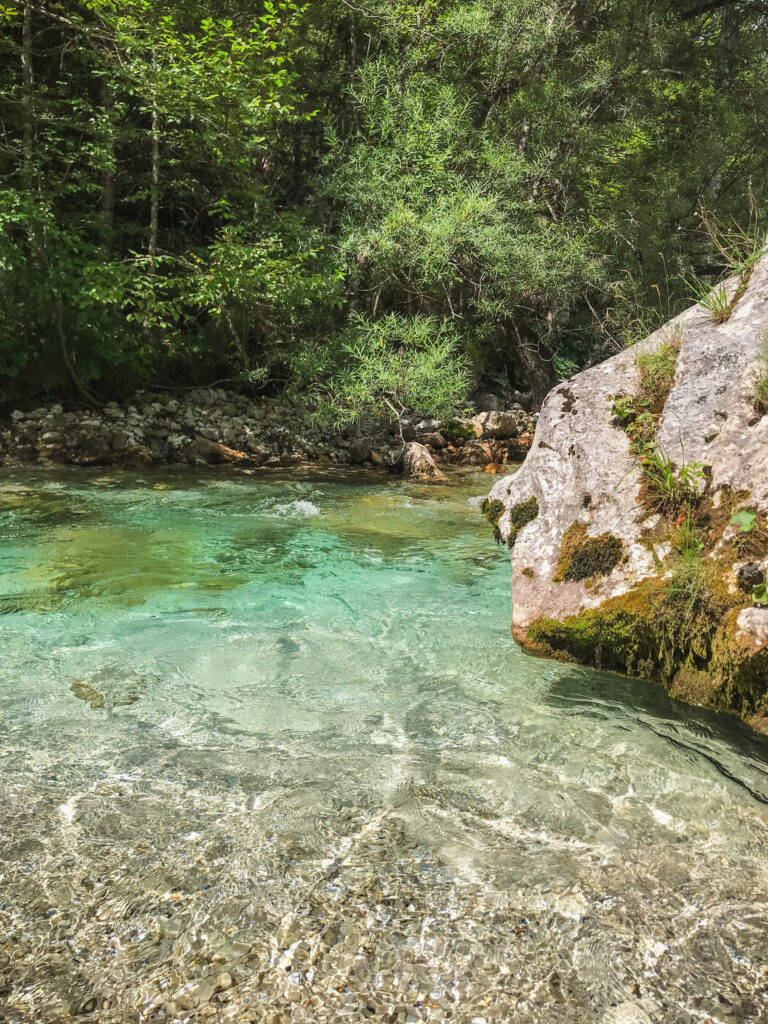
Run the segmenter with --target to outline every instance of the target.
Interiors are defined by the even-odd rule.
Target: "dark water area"
[[[672,702],[658,686],[529,657],[510,640],[508,552],[495,546],[478,511],[489,478],[470,474],[427,486],[360,476],[7,472],[0,480],[0,1021],[201,1021],[596,1022],[603,1024],[768,1021],[768,743],[734,719]]]

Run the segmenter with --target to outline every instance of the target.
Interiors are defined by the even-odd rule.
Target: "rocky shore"
[[[179,463],[195,465],[237,464],[251,467],[282,468],[306,464],[392,468],[398,461],[402,450],[396,425],[387,419],[370,419],[343,428],[290,402],[274,399],[256,400],[239,393],[213,388],[201,388],[178,395],[142,392],[125,404],[110,402],[102,408],[65,407],[59,402],[27,410],[18,408],[0,418],[0,465],[11,467],[34,464],[138,467]],[[501,403],[487,395],[478,403],[486,410],[445,423],[413,417],[404,422],[404,439],[420,441],[439,462],[459,465],[499,467],[522,459],[530,446],[536,419],[519,405],[506,409],[493,408]]]

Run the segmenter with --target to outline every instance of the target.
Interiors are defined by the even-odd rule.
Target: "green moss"
[[[510,529],[507,543],[510,549],[513,548],[519,534],[523,528],[538,517],[539,513],[539,507],[537,499],[533,496],[523,502],[519,503],[511,508],[509,517],[510,519]]]
[[[598,576],[607,576],[620,561],[623,556],[623,546],[620,539],[608,533],[595,537],[588,537],[585,524],[575,523],[564,534],[554,582],[575,581],[582,581]]]
[[[534,579],[534,572],[532,568],[526,567],[521,570],[521,574],[528,579]]]
[[[723,686],[723,706],[739,711],[744,717],[757,713],[763,713],[768,701],[768,648],[749,649],[737,638],[739,613],[742,609],[737,607],[729,610],[722,619],[713,642],[711,672]]]
[[[663,578],[647,581],[631,592],[608,600],[597,609],[589,609],[560,621],[545,617],[537,618],[527,630],[527,643],[539,652],[567,661],[623,672],[638,678],[656,679],[666,685],[671,696],[690,703],[737,713],[748,721],[764,722],[768,717],[768,649],[746,647],[738,637],[737,616],[746,605],[730,594],[727,602],[709,580],[692,601]]]
[[[484,516],[489,523],[493,526],[498,526],[499,521],[505,510],[504,503],[497,499],[491,500],[485,499],[482,504],[481,509]]]
[[[482,504],[481,509],[484,516],[488,522],[494,529],[494,538],[498,544],[503,544],[503,539],[498,524],[505,511],[505,507],[504,503],[497,499],[490,500],[486,498]]]
[[[475,439],[476,435],[474,429],[470,426],[457,420],[452,420],[440,430],[447,441],[454,442],[457,440],[468,440]]]
[[[598,609],[589,609],[561,621],[544,617],[537,618],[527,630],[527,640],[535,648],[545,654],[594,666],[598,668],[611,669],[647,678],[657,674],[657,659],[658,646],[652,593],[650,589],[642,587],[628,594],[608,600]]]

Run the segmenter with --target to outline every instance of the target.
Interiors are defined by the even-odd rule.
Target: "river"
[[[489,477],[469,474],[428,486],[358,475],[76,472],[6,472],[0,481],[0,1021],[185,1021],[416,1021],[632,1024],[768,1021],[768,743],[736,720],[672,702],[658,686],[529,657],[510,639],[509,563],[478,511]]]

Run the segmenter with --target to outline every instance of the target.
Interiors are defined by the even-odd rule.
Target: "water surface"
[[[459,477],[444,485],[418,486],[372,477],[79,473],[6,474],[0,482],[0,1020],[57,1022],[76,1014],[97,1021],[421,1021],[633,1024],[768,1021],[768,744],[734,720],[676,704],[654,686],[531,658],[514,646],[509,633],[509,565],[477,511],[488,477]]]

